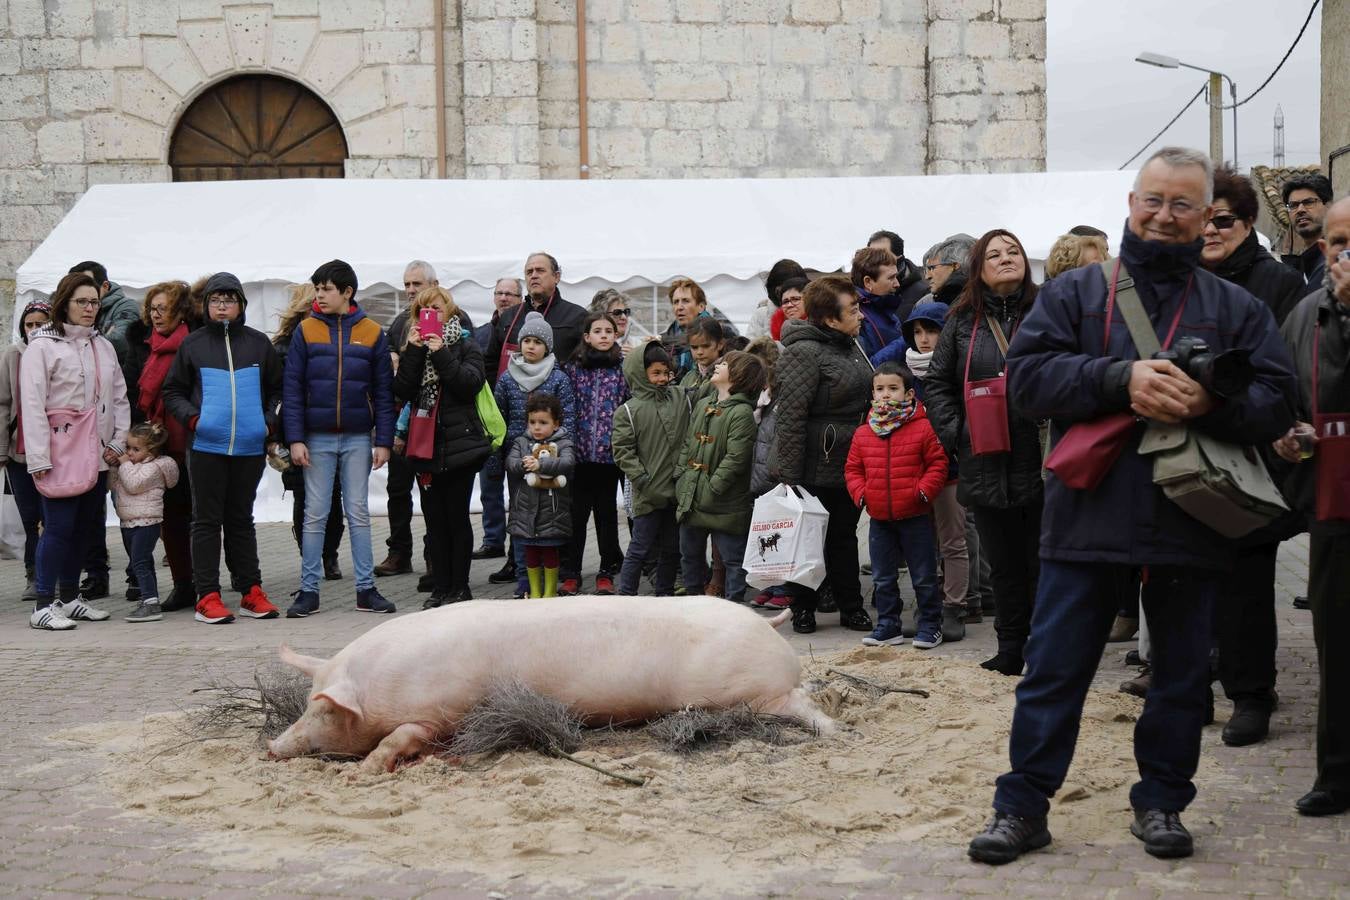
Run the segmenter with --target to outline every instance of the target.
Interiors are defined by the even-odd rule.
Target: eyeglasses
[[[234,298],[212,298],[208,301],[210,308],[221,309],[228,309],[238,304],[238,300]]]
[[[608,311],[611,316],[622,317],[626,318],[631,316],[632,312],[631,308],[616,308]]]
[[[1163,207],[1167,206],[1172,216],[1179,218],[1184,218],[1199,212],[1201,208],[1183,199],[1167,201],[1157,196],[1146,196],[1138,198],[1140,205],[1149,212],[1155,214],[1161,211]]]
[[[929,264],[925,266],[925,271],[930,273],[941,267],[955,267],[957,263],[938,263],[934,264]]]
[[[96,298],[78,298],[70,300],[70,304],[78,306],[86,309],[95,308],[100,305],[100,301]]]
[[[168,315],[170,311],[169,306],[152,306],[149,310],[150,317],[154,317]]]
[[[522,295],[518,293],[507,291],[493,291],[493,297],[507,297],[518,298]]]
[[[780,300],[780,305],[785,307],[788,306],[801,304],[803,302],[803,298],[799,296],[795,296],[791,297],[785,297]]]
[[[1311,197],[1296,201],[1289,201],[1284,204],[1286,210],[1293,212],[1302,209],[1311,209],[1324,202],[1318,197]]]
[[[1239,219],[1234,215],[1213,215],[1209,220],[1209,224],[1213,224],[1216,229],[1223,230],[1229,230]]]

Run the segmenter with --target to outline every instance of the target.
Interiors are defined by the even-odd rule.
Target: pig
[[[823,733],[833,733],[835,723],[812,704],[801,687],[798,656],[775,630],[790,613],[767,620],[745,607],[714,597],[656,598],[619,596],[576,596],[522,601],[468,601],[389,620],[356,638],[330,660],[303,656],[282,645],[280,659],[311,676],[313,685],[306,711],[288,730],[267,745],[271,759],[311,754],[333,754],[363,757],[363,770],[391,772],[399,762],[418,759],[435,739],[452,733],[461,716],[484,698],[493,683],[514,680],[561,702],[590,725],[642,721],[688,707],[725,708],[745,703],[758,712],[793,718]]]

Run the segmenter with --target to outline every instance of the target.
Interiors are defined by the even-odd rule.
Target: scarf
[[[905,352],[906,363],[911,372],[917,377],[924,378],[927,374],[930,368],[933,351],[922,353],[912,348],[907,348]]]
[[[551,352],[538,362],[534,363],[527,362],[520,351],[511,353],[508,363],[507,370],[523,390],[528,394],[540,386],[552,373],[556,359]]]
[[[178,351],[188,332],[187,324],[180,322],[173,332],[166,336],[152,330],[149,336],[150,354],[145,362],[138,380],[139,398],[137,405],[148,421],[165,422],[166,418],[162,392],[163,384]]]
[[[873,400],[869,414],[868,424],[879,437],[885,437],[902,426],[911,419],[917,410],[917,401]]]
[[[424,363],[417,408],[421,410],[430,410],[436,407],[439,397],[439,377],[434,366],[428,357]],[[442,337],[446,346],[457,343],[462,335],[463,329],[457,316],[453,316],[442,325]]]
[[[1199,238],[1185,245],[1140,239],[1127,227],[1124,232],[1120,246],[1120,257],[1128,273],[1135,281],[1135,286],[1147,308],[1157,309],[1160,305],[1179,298],[1188,280],[1199,265],[1203,240]],[[1150,310],[1150,318],[1155,314]]]
[[[607,351],[598,351],[587,345],[576,363],[580,368],[589,369],[614,368],[622,364],[622,351],[618,349],[620,345],[617,341],[615,346]]]

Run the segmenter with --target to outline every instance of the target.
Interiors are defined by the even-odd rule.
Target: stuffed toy
[[[536,472],[527,472],[524,477],[527,485],[533,488],[545,490],[565,487],[567,482],[566,475],[546,476]],[[531,456],[541,461],[558,455],[558,448],[555,443],[547,442],[537,442],[531,445]]]

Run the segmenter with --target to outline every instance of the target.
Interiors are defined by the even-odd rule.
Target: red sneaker
[[[749,603],[755,607],[764,607],[769,605],[774,596],[770,591],[762,591],[756,595]]]
[[[223,605],[219,592],[210,592],[197,602],[195,609],[195,619],[206,624],[222,624],[234,622],[234,615]]]
[[[270,619],[279,617],[279,610],[270,601],[259,585],[254,585],[242,596],[239,610],[241,615],[258,619]]]
[[[598,575],[595,580],[596,592],[597,595],[612,595],[614,592],[614,584],[611,577],[604,575]]]
[[[579,579],[573,578],[568,578],[563,580],[558,591],[560,596],[573,596],[579,593],[580,584]]]
[[[790,608],[790,596],[775,594],[769,597],[763,605],[766,608],[782,610]]]

